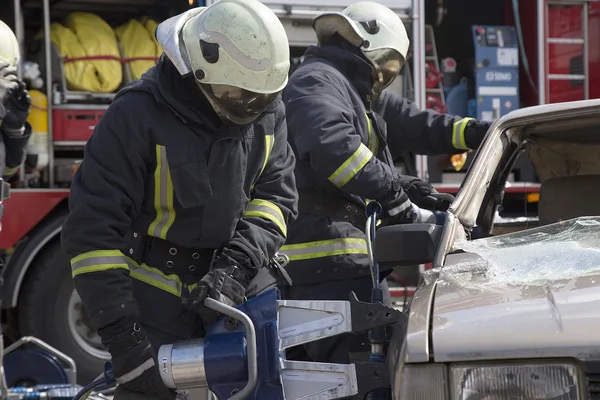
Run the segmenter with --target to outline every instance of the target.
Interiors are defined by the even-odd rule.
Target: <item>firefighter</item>
[[[4,22],[0,21],[0,153],[0,168],[2,178],[6,180],[12,177],[18,170],[26,156],[26,147],[32,131],[27,119],[31,105],[31,100],[24,82],[18,78],[16,69],[19,63],[20,57],[19,44],[13,32]],[[3,188],[0,199],[0,219],[3,213],[3,207],[1,203],[7,196],[6,190],[8,185],[2,184]]]
[[[112,357],[113,370],[119,384],[115,399],[171,399],[176,395],[161,382],[155,353],[160,345],[202,336],[218,315],[203,305],[207,296],[233,307],[242,302],[251,279],[264,270],[284,242],[289,222],[297,216],[297,196],[293,171],[295,160],[289,144],[280,92],[287,83],[289,67],[289,46],[284,28],[273,12],[256,0],[222,0],[204,8],[195,8],[160,23],[155,34],[164,52],[157,65],[120,91],[98,124],[85,149],[85,156],[71,186],[70,214],[62,230],[62,246],[70,258],[74,284],[93,323]]]
[[[489,127],[487,123],[420,110],[411,102],[385,90],[398,75],[406,59],[409,41],[404,25],[396,14],[385,6],[372,2],[357,2],[339,13],[324,13],[316,18],[313,25],[318,39],[318,46],[312,46],[305,53],[305,60],[293,74],[283,94],[290,142],[296,156],[295,172],[299,196],[299,217],[290,227],[286,243],[281,251],[291,259],[287,268],[295,285],[282,291],[284,298],[299,300],[322,299],[347,300],[350,291],[354,291],[362,301],[370,301],[371,285],[368,252],[364,232],[366,220],[365,205],[368,200],[377,200],[384,207],[383,224],[412,223],[415,217],[412,204],[432,210],[446,210],[453,199],[451,195],[437,193],[430,184],[413,177],[398,175],[393,163],[394,158],[408,150],[421,154],[447,154],[462,153],[479,145]],[[302,360],[349,363],[349,352],[368,350],[361,345],[368,344],[366,336],[345,335],[311,343],[290,352],[290,357]]]
[[[0,176],[0,220],[4,212],[3,202],[9,196],[10,186],[4,179],[9,179],[16,173],[26,156],[26,146],[33,130],[27,121],[31,104],[31,99],[24,83],[17,76],[16,69],[20,59],[20,53],[18,41],[13,32],[4,22],[0,20]],[[6,396],[6,381],[3,367],[0,364],[0,397]],[[3,354],[3,342],[2,329],[0,325],[0,354]],[[4,280],[0,279],[0,290]]]

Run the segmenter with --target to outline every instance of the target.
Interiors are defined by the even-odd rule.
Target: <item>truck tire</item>
[[[98,336],[93,328],[74,288],[71,276],[71,271],[69,259],[60,247],[60,242],[58,238],[49,242],[32,263],[26,277],[20,292],[18,304],[18,326],[21,336],[29,335],[39,338],[72,358],[76,362],[78,384],[84,385],[90,382],[103,372],[105,363],[109,358],[109,354],[103,349]]]

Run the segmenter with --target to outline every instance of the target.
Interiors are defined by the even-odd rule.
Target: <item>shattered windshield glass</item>
[[[445,275],[454,273],[459,274],[467,272],[484,274],[486,278],[496,283],[534,283],[543,281],[567,279],[579,276],[600,272],[600,217],[582,217],[541,227],[504,235],[471,241],[462,240],[455,243],[455,247],[469,253],[474,253],[479,257],[473,257],[468,260],[464,260],[457,265],[449,265],[449,269],[444,268]]]

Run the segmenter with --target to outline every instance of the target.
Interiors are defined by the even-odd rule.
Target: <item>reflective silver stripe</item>
[[[154,183],[155,187],[154,202],[156,213],[156,217],[149,227],[147,232],[151,236],[166,239],[167,232],[173,223],[175,218],[175,211],[173,205],[173,186],[170,174],[167,156],[165,147],[156,145],[156,158],[157,166],[154,175]]]
[[[288,256],[291,261],[318,258],[344,254],[368,254],[366,240],[357,238],[345,238],[343,239],[335,239],[288,245],[282,246],[279,252]]]
[[[144,264],[140,266],[134,261],[128,258],[127,261],[129,265],[130,272],[130,276],[135,279],[177,296],[181,296],[182,292],[182,283],[176,275],[166,275],[161,272],[158,269],[150,267]]]
[[[129,382],[139,377],[147,370],[155,366],[155,362],[153,358],[150,358],[140,365],[129,372],[121,376],[116,378],[117,383],[122,384]]]
[[[118,269],[128,269],[127,261],[123,255],[119,250],[94,250],[77,255],[70,260],[73,278],[74,277],[81,274],[104,271]]]
[[[253,199],[250,203],[244,215],[245,216],[252,216],[264,218],[269,220],[276,224],[283,234],[286,235],[287,234],[286,223],[282,213],[279,207],[273,203],[265,200],[259,199]]]
[[[470,150],[466,144],[465,137],[465,130],[467,125],[469,121],[473,120],[473,118],[464,118],[454,123],[453,128],[452,144],[454,148],[461,150]]]
[[[388,211],[388,213],[390,216],[394,216],[399,214],[404,211],[408,208],[412,206],[412,204],[410,200],[406,200],[405,202],[400,205],[395,207]]]
[[[73,272],[79,269],[92,266],[111,266],[113,265],[117,267],[122,266],[124,263],[126,266],[126,259],[122,256],[99,256],[85,259],[72,263],[71,266]],[[110,267],[105,269],[111,269]]]
[[[373,157],[373,153],[362,143],[360,143],[359,147],[328,179],[338,187],[342,187],[360,171],[368,162]]]

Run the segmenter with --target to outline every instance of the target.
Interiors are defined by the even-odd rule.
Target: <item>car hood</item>
[[[594,358],[600,355],[600,253],[600,217],[583,217],[525,231],[457,244],[465,252],[448,255],[445,266],[434,273],[438,276],[432,313],[432,331],[431,341],[434,359],[438,362],[495,359],[558,357]]]

